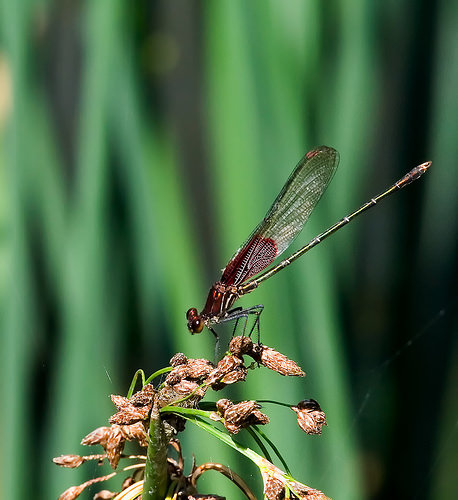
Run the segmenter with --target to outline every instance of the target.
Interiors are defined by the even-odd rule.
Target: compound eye
[[[190,329],[192,333],[201,333],[203,329],[204,325],[203,321],[201,319],[197,318],[193,320],[192,319],[190,326],[191,327]]]
[[[186,316],[187,320],[190,321],[197,317],[198,313],[197,309],[195,308],[191,308],[187,311]]]

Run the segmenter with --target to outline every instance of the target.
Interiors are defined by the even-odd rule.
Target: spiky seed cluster
[[[257,363],[286,376],[306,376],[296,363],[270,347],[254,343],[250,338],[242,336],[233,338],[229,346],[229,354],[223,357],[216,366],[206,359],[189,359],[182,353],[178,353],[170,360],[171,370],[159,390],[149,383],[130,398],[117,395],[111,397],[118,411],[110,418],[111,427],[99,427],[82,439],[82,445],[100,445],[104,448],[105,454],[84,456],[72,455],[63,455],[54,459],[55,463],[63,467],[77,467],[89,460],[108,460],[113,469],[117,468],[126,441],[137,441],[141,447],[146,447],[148,443],[147,431],[150,413],[154,403],[159,409],[169,405],[185,407],[195,407],[203,397],[208,389],[220,390],[229,385],[246,379],[248,369],[244,362],[244,355],[249,356]],[[233,435],[248,426],[269,423],[268,417],[259,410],[260,406],[254,401],[245,401],[235,404],[227,399],[220,399],[217,403],[217,412],[212,413],[213,420],[221,420],[228,431]],[[320,433],[322,425],[326,425],[326,418],[315,400],[305,400],[292,407],[297,414],[299,424],[306,433]],[[265,479],[266,498],[285,498],[285,478],[278,474],[268,473]],[[172,412],[165,412],[161,417],[172,447],[174,442],[173,436],[184,429],[185,420]],[[86,482],[77,487],[73,487],[64,492],[59,500],[74,500],[88,485],[111,478],[113,474]],[[170,478],[184,478],[182,460],[177,462],[169,458],[168,463]],[[321,500],[326,498],[322,493],[297,483],[297,490],[310,499],[315,498]],[[187,490],[187,498],[203,499],[224,498],[212,495],[195,495],[196,491]],[[111,498],[116,494],[103,489],[96,497],[100,500]],[[123,483],[123,490],[134,482],[133,475]],[[294,495],[290,498],[306,498]],[[316,492],[319,496],[313,497]]]
[[[261,469],[264,485],[264,495],[267,500],[281,500],[285,499],[286,492],[289,491],[289,498],[293,500],[330,500],[323,492],[309,487],[299,482],[292,479],[279,469],[267,460],[263,459],[263,466]]]
[[[235,404],[227,399],[220,399],[216,404],[217,410],[224,423],[225,428],[232,434],[236,434],[243,428],[253,425],[259,424],[263,425],[268,423],[269,419],[266,415],[259,411],[260,405],[254,401],[245,401]]]
[[[109,419],[111,424],[128,425],[144,420],[148,417],[156,391],[151,384],[146,384],[142,390],[137,392],[129,399],[123,396],[115,395],[111,396],[112,401],[119,411]]]
[[[316,400],[308,399],[299,402],[296,406],[292,406],[291,409],[296,412],[298,423],[302,430],[308,434],[321,434],[323,425],[327,425],[325,414]]]
[[[210,361],[203,359],[189,359],[182,353],[178,353],[170,360],[170,364],[175,368],[167,375],[163,388],[158,392],[158,405],[161,407],[172,404],[178,400],[186,398],[179,406],[188,407],[195,406],[205,395],[205,388],[201,387],[206,379],[214,368],[214,366]]]

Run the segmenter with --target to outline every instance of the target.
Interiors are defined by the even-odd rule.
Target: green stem
[[[128,400],[132,396],[135,386],[137,382],[138,376],[141,376],[142,382],[142,388],[145,384],[145,375],[143,370],[142,369],[138,369],[135,374],[133,378],[128,391],[127,396]]]
[[[267,436],[263,431],[256,426],[252,426],[254,432],[258,433],[266,442],[270,445],[274,452],[282,463],[284,467],[286,472],[291,475],[289,468],[282,456],[281,454],[275,445]],[[269,459],[268,460],[272,462],[272,460],[267,456],[265,457]]]
[[[272,458],[271,458],[269,453],[264,444],[260,438],[255,432],[255,428],[250,427],[246,428],[261,449],[263,453],[265,458],[271,462],[272,462]]]
[[[147,452],[147,458],[145,466],[145,476],[143,489],[142,500],[163,500],[166,496],[168,484],[167,463],[167,448],[168,442],[165,433],[163,425],[157,405],[154,405],[151,412],[149,435],[149,442]]]
[[[145,385],[149,383],[155,378],[160,375],[171,371],[174,369],[172,368],[174,367],[170,366],[159,370],[155,372],[145,381],[143,385]]]

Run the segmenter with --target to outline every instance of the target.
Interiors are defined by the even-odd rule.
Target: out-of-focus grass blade
[[[442,1],[439,11],[435,58],[436,64],[433,70],[433,118],[430,126],[431,134],[431,156],[433,164],[428,175],[428,181],[425,185],[426,199],[422,218],[419,260],[423,286],[419,289],[425,291],[424,296],[415,298],[421,303],[430,304],[443,314],[432,325],[427,334],[435,338],[434,342],[441,342],[452,337],[457,330],[458,324],[456,312],[456,295],[452,302],[444,302],[447,295],[446,283],[454,277],[456,261],[456,238],[458,227],[458,203],[457,190],[458,168],[458,147],[456,121],[458,113],[458,33],[456,28],[458,21],[458,3]],[[456,415],[458,410],[456,391],[458,381],[457,362],[458,357],[457,344],[455,340],[454,350],[449,357],[449,369],[444,382],[445,391],[437,410],[442,409],[442,414],[439,419],[439,433],[432,459],[433,477],[429,498],[452,498],[458,490],[458,481],[455,472],[458,459]],[[430,318],[419,318],[419,324]],[[431,294],[431,289],[438,290],[435,294]]]
[[[33,132],[34,122],[30,120],[28,110],[31,97],[28,82],[26,47],[28,36],[29,6],[23,3],[0,2],[0,25],[6,60],[11,72],[13,87],[13,106],[2,146],[2,162],[6,167],[4,173],[6,183],[10,187],[3,234],[5,238],[3,252],[6,262],[4,267],[8,293],[4,295],[0,313],[1,350],[0,357],[0,388],[2,395],[2,418],[1,422],[2,460],[0,487],[4,498],[27,498],[28,485],[33,484],[33,465],[26,469],[29,448],[33,440],[33,429],[29,424],[30,420],[28,398],[30,393],[25,394],[31,367],[30,361],[34,346],[32,335],[36,318],[31,281],[31,260],[26,221],[28,208],[28,179],[30,167],[29,153],[24,145]]]
[[[129,65],[130,57],[120,58],[124,64],[118,84],[115,89],[118,99],[113,101],[114,133],[121,138],[117,142],[122,160],[122,174],[128,188],[129,200],[137,250],[139,281],[142,285],[142,298],[145,317],[150,327],[148,345],[156,350],[163,341],[165,332],[172,332],[172,339],[168,342],[182,349],[190,356],[202,356],[206,349],[211,357],[211,342],[206,338],[191,338],[186,327],[185,313],[190,304],[191,296],[189,292],[194,288],[199,269],[196,243],[192,244],[191,225],[187,214],[184,189],[176,166],[176,161],[168,146],[169,138],[165,133],[160,134],[146,123],[142,115],[133,68]],[[200,292],[203,297],[206,292],[202,287]]]
[[[114,279],[117,268],[111,269],[107,256],[109,237],[107,225],[107,139],[106,134],[109,115],[109,90],[116,66],[117,39],[120,31],[120,1],[103,1],[87,4],[85,15],[84,54],[79,142],[76,184],[73,202],[67,223],[67,236],[64,249],[65,261],[62,279],[64,292],[62,342],[58,347],[59,351],[53,398],[54,403],[53,412],[50,416],[52,435],[48,442],[50,457],[66,450],[74,450],[79,438],[100,424],[101,415],[106,417],[110,409],[108,397],[105,404],[99,395],[110,393],[110,376],[115,376],[116,370],[112,357],[115,332],[110,319],[117,309],[116,297],[112,293],[114,287],[109,287],[109,278]],[[61,474],[46,483],[49,498],[68,487],[68,479]],[[76,481],[77,471],[72,480]]]

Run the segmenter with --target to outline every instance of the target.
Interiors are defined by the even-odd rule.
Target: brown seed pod
[[[213,390],[218,390],[229,384],[237,382],[246,378],[246,368],[243,363],[243,360],[232,355],[228,355],[221,359],[216,368],[213,369],[206,380],[206,384],[211,386]]]
[[[143,389],[135,393],[129,400],[132,405],[137,406],[151,406],[154,397],[155,391],[153,384],[148,384],[143,387]]]
[[[285,488],[285,484],[279,479],[272,477],[268,476],[264,483],[264,493],[265,497],[269,500],[279,500],[284,498]]]
[[[100,427],[96,429],[90,433],[82,439],[81,444],[86,446],[91,445],[99,444],[106,449],[106,444],[111,432],[111,427],[105,427]]]
[[[257,348],[253,349],[252,354],[253,359],[268,368],[285,376],[297,376],[304,377],[305,373],[296,363],[288,358],[283,354],[267,346],[261,345],[257,345]]]
[[[121,457],[122,452],[124,448],[125,440],[123,436],[123,432],[121,426],[117,425],[112,425],[111,432],[107,444],[107,449],[106,447],[107,454],[107,458],[112,468],[116,469],[117,466]]]
[[[249,354],[252,351],[253,345],[251,338],[244,336],[237,336],[232,339],[229,345],[229,350],[231,354],[235,356],[240,357],[245,354]]]
[[[187,363],[188,359],[183,353],[176,353],[170,360],[170,365],[174,367],[181,365],[183,365]]]
[[[184,365],[179,365],[173,368],[173,369],[167,376],[165,382],[170,385],[174,385],[178,383],[182,380],[188,377],[189,369],[187,364],[182,364]]]
[[[67,468],[74,468],[78,467],[86,461],[83,456],[68,454],[70,455],[61,455],[57,457],[53,458],[53,462],[57,465]]]
[[[111,395],[111,399],[113,403],[117,408],[119,410],[127,407],[132,406],[132,405],[128,398],[125,397],[120,395]]]
[[[229,400],[223,399],[217,402],[217,409],[224,419],[224,425],[229,432],[233,434],[237,433],[241,429],[253,425],[259,424],[263,425],[268,423],[269,419],[266,415],[259,411],[260,405],[254,401],[244,401],[233,405]]]
[[[125,440],[131,441],[136,440],[142,448],[148,446],[148,441],[147,432],[145,426],[143,422],[139,422],[129,425],[125,425],[121,426],[121,430],[122,436]]]
[[[209,361],[205,359],[189,359],[187,364],[188,368],[188,379],[194,380],[202,382],[211,372],[214,368],[214,365]]]
[[[323,425],[327,425],[325,414],[321,409],[317,401],[311,399],[307,399],[299,402],[296,406],[292,406],[291,409],[296,412],[298,423],[302,430],[308,434],[321,434]]]

